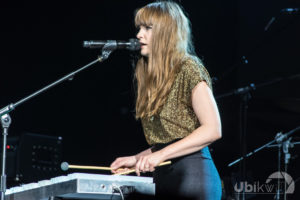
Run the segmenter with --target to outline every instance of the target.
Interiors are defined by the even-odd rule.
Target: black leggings
[[[157,167],[154,173],[154,181],[156,185],[156,199],[167,199],[206,200],[220,200],[222,191],[220,177],[208,150],[208,147],[207,147],[195,153],[178,158],[172,160],[172,164],[167,166]],[[166,145],[156,145],[154,151],[162,148]]]

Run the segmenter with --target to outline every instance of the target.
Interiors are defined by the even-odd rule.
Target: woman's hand
[[[147,155],[141,156],[140,157],[135,166],[136,172],[138,176],[140,176],[140,172],[148,172],[148,171],[152,172],[154,171],[156,166],[158,166],[162,161],[163,163],[164,159],[162,153],[159,151],[157,151],[153,153]]]
[[[124,172],[130,169],[130,168],[134,168],[137,162],[137,160],[136,156],[128,156],[126,157],[120,157],[115,160],[111,165],[112,170],[110,170],[114,173],[117,173]],[[120,169],[121,167],[122,169],[122,170]]]

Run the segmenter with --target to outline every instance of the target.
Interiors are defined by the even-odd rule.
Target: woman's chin
[[[141,55],[147,57],[150,55],[148,54],[150,53],[146,52],[141,51]]]

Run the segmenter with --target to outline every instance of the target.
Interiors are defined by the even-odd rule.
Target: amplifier
[[[15,184],[32,182],[43,179],[47,179],[62,174],[60,168],[60,164],[62,161],[62,137],[50,136],[43,135],[31,133],[25,133],[18,137],[8,137],[7,142],[7,162],[6,171],[8,183],[9,186],[13,186]]]

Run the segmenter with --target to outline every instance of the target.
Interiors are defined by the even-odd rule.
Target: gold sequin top
[[[144,131],[145,136],[147,141],[149,145],[154,145],[160,143],[167,143],[177,139],[183,138],[191,133],[200,126],[199,120],[193,110],[192,106],[192,102],[191,98],[192,90],[198,83],[202,81],[206,81],[211,89],[211,84],[210,77],[206,69],[203,65],[191,58],[187,58],[182,64],[181,68],[177,74],[167,99],[159,113],[155,115],[150,118],[142,118],[141,120]]]

